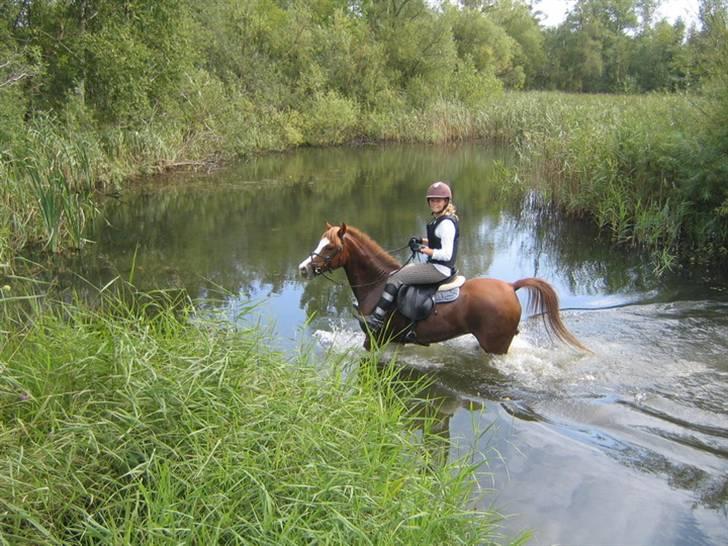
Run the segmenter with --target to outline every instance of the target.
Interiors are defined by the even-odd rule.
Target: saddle
[[[432,312],[436,303],[448,303],[456,300],[459,294],[459,289],[465,282],[465,277],[460,275],[453,275],[441,283],[430,285],[404,285],[398,290],[396,301],[397,311],[413,323],[409,331],[414,331],[414,323],[426,319]]]

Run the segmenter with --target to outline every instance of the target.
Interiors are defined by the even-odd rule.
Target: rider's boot
[[[384,288],[380,299],[372,313],[364,318],[364,322],[368,328],[372,333],[376,333],[380,331],[384,325],[386,318],[394,304],[397,292],[399,287],[397,285],[388,283]]]

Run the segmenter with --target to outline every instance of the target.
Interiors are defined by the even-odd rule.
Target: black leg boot
[[[371,315],[364,318],[364,322],[370,331],[375,334],[381,330],[389,313],[394,305],[395,300],[399,287],[398,285],[387,283],[384,288],[380,299]]]

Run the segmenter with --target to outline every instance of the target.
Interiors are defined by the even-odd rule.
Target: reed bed
[[[653,253],[657,271],[672,267],[680,259],[701,253],[704,259],[725,259],[728,245],[728,215],[719,212],[724,196],[707,186],[713,167],[700,151],[711,148],[702,129],[709,124],[705,113],[710,110],[704,99],[697,95],[568,95],[560,93],[529,92],[508,94],[504,100],[483,111],[479,133],[484,138],[493,138],[514,144],[524,160],[521,176],[529,181],[528,187],[542,193],[546,199],[571,215],[592,218],[599,227],[610,231],[615,242],[640,247]]]
[[[434,464],[430,448],[439,438],[429,436],[428,419],[415,418],[407,408],[418,387],[401,381],[395,373],[366,363],[348,368],[336,357],[315,365],[305,354],[292,362],[269,350],[258,329],[237,330],[222,322],[199,316],[184,294],[119,292],[107,287],[97,295],[95,305],[53,302],[44,297],[16,296],[15,279],[0,295],[0,544],[490,544],[504,539],[497,534],[496,514],[471,509],[478,466],[464,461]]]
[[[147,127],[136,130],[109,129],[99,130],[73,119],[62,120],[47,116],[39,116],[27,125],[12,148],[0,151],[0,205],[0,263],[8,263],[27,247],[40,247],[49,252],[58,253],[81,248],[85,245],[89,222],[98,214],[97,205],[99,195],[118,190],[135,176],[144,173],[158,172],[184,150],[179,130],[161,127]]]

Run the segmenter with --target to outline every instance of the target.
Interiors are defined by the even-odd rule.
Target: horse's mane
[[[359,229],[351,226],[347,224],[345,237],[353,239],[357,243],[359,247],[366,250],[373,260],[385,267],[393,269],[399,268],[401,264],[368,235]],[[332,226],[327,231],[325,235],[329,240],[338,244],[344,244],[338,236],[339,226]]]

